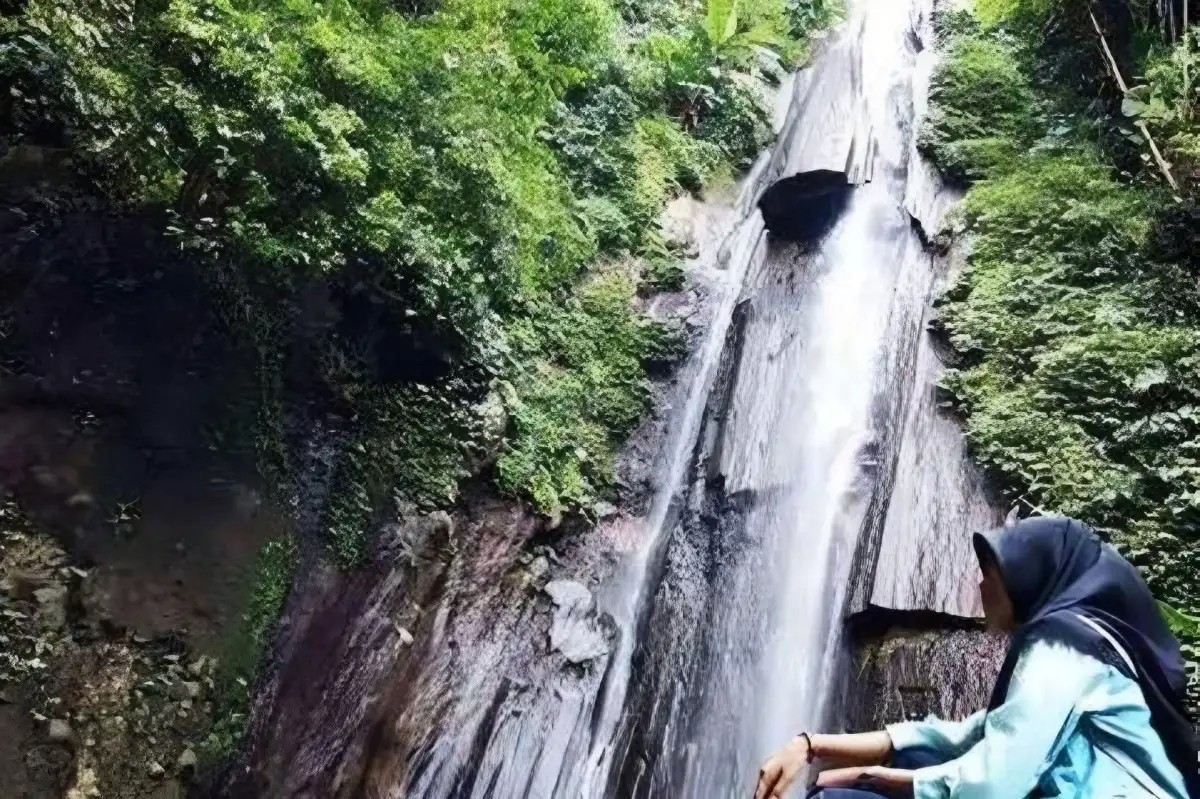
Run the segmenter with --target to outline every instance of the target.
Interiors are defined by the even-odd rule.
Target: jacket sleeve
[[[1005,704],[983,715],[980,737],[964,754],[942,765],[916,770],[914,784],[914,799],[1024,799],[1034,791],[1040,778],[1078,725],[1080,716],[1079,701],[1098,683],[1104,680],[1104,666],[1099,661],[1062,646],[1035,642],[1020,656]]]
[[[962,755],[978,742],[983,734],[985,711],[981,710],[961,721],[947,721],[931,716],[922,721],[907,722],[890,725],[886,728],[892,741],[893,749],[899,752],[915,748],[922,748],[936,755],[943,761],[952,760]]]

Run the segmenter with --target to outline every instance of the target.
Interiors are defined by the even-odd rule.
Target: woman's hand
[[[781,799],[809,761],[809,738],[801,734],[766,760],[760,770],[754,799]]]
[[[891,789],[911,788],[913,781],[913,772],[909,770],[891,768],[880,766],[862,767],[842,768],[822,772],[818,777],[816,785],[820,787],[850,787],[858,785],[865,785]]]

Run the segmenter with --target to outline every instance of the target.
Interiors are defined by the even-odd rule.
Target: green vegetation
[[[207,758],[216,759],[229,751],[242,734],[248,715],[252,684],[260,661],[270,644],[280,614],[291,587],[299,553],[294,538],[284,536],[264,546],[258,557],[253,578],[247,582],[252,588],[242,619],[233,629],[224,646],[217,676],[217,706],[213,714],[217,720],[208,736],[202,743],[202,750]]]
[[[497,465],[500,484],[512,490],[528,486],[534,503],[543,508],[579,507],[593,501],[599,492],[610,485],[615,444],[612,432],[629,430],[642,414],[647,396],[642,366],[653,361],[673,361],[681,340],[661,326],[627,314],[636,287],[635,276],[610,270],[579,286],[574,295],[563,302],[544,304],[513,325],[509,334],[516,360],[533,366],[517,376],[509,389],[514,432]]]
[[[1038,135],[1035,112],[1037,101],[1017,56],[1015,43],[1003,37],[983,37],[964,34],[972,30],[973,20],[969,12],[946,12],[938,20],[939,36],[945,40],[947,53],[932,90],[929,122],[920,131],[919,146],[937,162],[947,176],[958,181],[973,180],[985,177],[989,169],[1012,160]]]
[[[331,556],[347,569],[361,562],[377,522],[399,505],[425,507],[451,504],[467,473],[487,468],[499,487],[551,515],[585,512],[611,488],[613,453],[647,406],[648,372],[678,356],[680,335],[642,316],[638,296],[683,285],[678,260],[664,245],[656,221],[670,196],[727,179],[750,162],[771,136],[763,88],[805,57],[808,34],[830,22],[838,9],[824,0],[568,0],[461,0],[395,4],[380,0],[170,0],[138,5],[121,0],[30,0],[0,9],[0,74],[9,90],[0,101],[0,151],[65,154],[73,184],[62,191],[106,210],[157,220],[167,249],[185,254],[207,278],[229,339],[242,345],[237,367],[253,374],[254,396],[230,396],[225,419],[209,422],[213,446],[252,450],[264,475],[283,496],[295,475],[286,422],[297,406],[336,411],[350,427],[324,524]],[[208,749],[227,748],[241,730],[246,691],[289,586],[295,553],[289,538],[264,550],[244,628],[224,662],[227,703]],[[69,206],[47,188],[21,212],[47,226]]]
[[[632,302],[643,272],[625,269],[618,281],[604,275],[621,268],[617,252],[645,255],[658,285],[678,285],[678,275],[655,253],[655,220],[669,196],[745,166],[770,136],[761,87],[804,56],[806,34],[832,20],[834,9],[823,0],[712,0],[705,9],[683,1],[447,0],[428,13],[410,14],[378,0],[323,2],[272,0],[175,0],[136,10],[121,0],[31,1],[1,22],[0,70],[11,87],[5,144],[65,148],[78,175],[113,208],[158,214],[166,236],[205,265],[225,306],[224,319],[254,350],[261,392],[254,434],[263,468],[286,480],[290,454],[280,450],[286,348],[298,291],[318,280],[331,286],[339,321],[319,345],[320,378],[358,424],[329,526],[340,560],[353,563],[372,514],[386,506],[392,492],[423,505],[449,502],[478,444],[472,411],[498,392],[512,419],[495,461],[502,486],[555,513],[586,506],[606,484],[610,450],[640,412],[645,395],[643,365],[661,357],[663,333],[647,334]],[[530,343],[530,330],[553,331],[564,312],[587,315],[593,310],[613,329],[639,331],[618,350],[567,351],[554,342]],[[590,374],[588,391],[571,401],[533,376],[557,372]],[[386,352],[407,347],[429,355],[433,366],[417,368]],[[589,444],[565,448],[556,438],[562,430],[587,430]],[[593,300],[599,284],[627,297],[623,307]]]
[[[1197,78],[1200,71],[1200,34],[1195,29],[1188,31],[1173,47],[1155,43],[1144,60],[1145,82],[1130,89],[1122,105],[1122,113],[1131,119],[1145,122],[1161,144],[1176,173],[1176,179],[1190,191],[1200,176],[1200,94],[1197,90]]]
[[[921,137],[929,152],[953,176],[976,180],[961,209],[973,241],[967,270],[944,299],[943,318],[964,363],[945,380],[967,415],[968,436],[978,456],[1010,494],[1044,510],[1081,517],[1109,536],[1143,571],[1155,593],[1179,614],[1171,617],[1194,661],[1200,636],[1180,620],[1200,609],[1200,333],[1200,293],[1186,236],[1195,236],[1195,198],[1186,176],[1188,144],[1197,133],[1190,97],[1183,96],[1182,64],[1190,59],[1191,38],[1168,48],[1156,44],[1144,57],[1146,81],[1124,98],[1110,85],[1111,105],[1143,118],[1167,148],[1186,195],[1174,197],[1132,124],[1064,81],[1054,65],[1076,56],[1062,51],[1068,45],[1093,54],[1094,87],[1104,84],[1106,65],[1097,55],[1095,30],[1078,4],[1042,2],[979,3],[984,23],[965,14],[946,21],[949,56],[935,77],[935,111]],[[1051,12],[1062,26],[1052,42],[1041,36]]]
[[[1163,615],[1176,636],[1196,638],[1200,636],[1200,618],[1182,613],[1169,605],[1160,601],[1159,605]]]

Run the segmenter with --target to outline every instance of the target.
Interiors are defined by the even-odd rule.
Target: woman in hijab
[[[845,735],[802,734],[766,761],[759,775],[755,799],[781,798],[814,758],[840,767],[820,773],[812,795],[824,799],[870,799],[881,796],[914,796],[918,799],[1026,799],[1030,797],[1075,797],[1089,799],[1200,799],[1196,741],[1183,707],[1186,678],[1181,652],[1137,570],[1086,526],[1072,519],[1040,517],[973,538],[982,573],[980,592],[988,626],[1011,634],[1010,644],[988,707],[958,723],[931,719],[892,725],[880,732]]]

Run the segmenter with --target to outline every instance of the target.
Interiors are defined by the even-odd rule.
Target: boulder
[[[180,773],[187,773],[195,770],[198,761],[196,753],[192,749],[188,748],[183,751],[177,761],[177,768]]]
[[[199,697],[201,693],[201,686],[199,682],[180,680],[171,684],[170,693],[173,698],[178,700],[195,699]]]
[[[907,629],[900,627],[858,642],[854,665],[847,674],[844,701],[845,725],[848,731],[874,730],[898,721],[919,719],[931,714],[947,719],[961,719],[986,705],[1007,644],[1004,637],[978,628],[942,629]]]
[[[67,603],[68,591],[66,587],[60,584],[52,584],[34,591],[33,595],[38,604],[37,617],[42,626],[49,629],[59,629],[66,625],[67,617]]]
[[[36,591],[46,586],[50,581],[51,577],[48,572],[34,572],[15,569],[6,574],[0,581],[0,590],[17,600],[27,601],[33,599]]]
[[[48,738],[51,742],[67,744],[71,742],[73,737],[73,733],[68,721],[61,719],[53,719],[48,722],[47,733]]]
[[[529,565],[526,573],[528,584],[535,585],[539,585],[547,580],[550,574],[550,564],[548,559],[542,555],[533,559]]]
[[[596,620],[595,603],[592,593],[581,583],[568,580],[556,580],[547,584],[544,589],[556,606],[549,637],[550,648],[561,653],[571,664],[581,664],[605,655],[610,651],[609,639]]]
[[[185,795],[185,791],[182,784],[178,780],[170,779],[159,785],[150,795],[149,799],[184,799]]]

